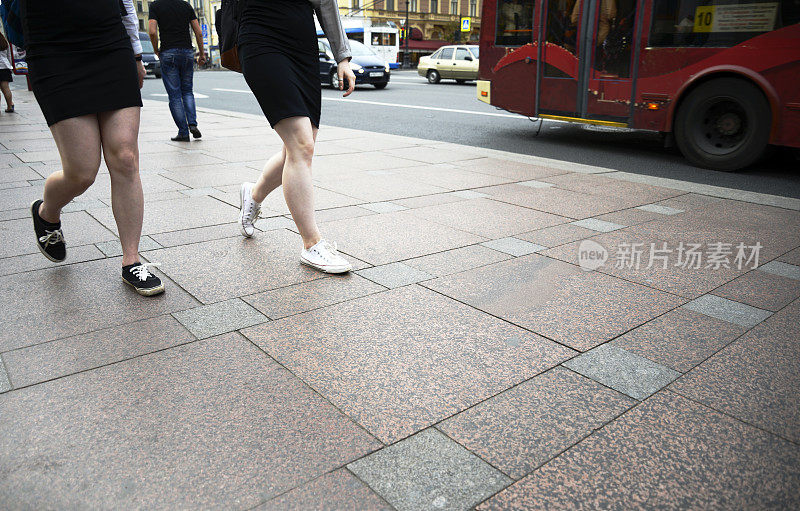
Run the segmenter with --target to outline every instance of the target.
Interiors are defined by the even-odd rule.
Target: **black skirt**
[[[13,78],[12,73],[10,69],[0,69],[0,82],[13,82]]]
[[[136,65],[130,41],[123,24],[120,0],[25,0],[22,4],[23,26],[26,44],[28,68],[32,89],[49,126],[65,119],[124,108],[142,106]]]
[[[244,76],[272,127],[285,118],[294,117],[308,117],[314,126],[319,127],[321,104],[321,85],[319,73],[318,46],[312,6],[308,0],[249,0],[242,14],[239,36],[239,52]]]

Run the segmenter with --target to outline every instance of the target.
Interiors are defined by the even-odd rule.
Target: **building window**
[[[417,12],[417,0],[410,0],[410,5],[409,10],[413,12]]]
[[[385,10],[392,11],[396,10],[395,9],[395,7],[394,0],[385,0]]]
[[[450,5],[450,14],[458,14],[458,0],[451,0]]]
[[[470,0],[470,17],[474,17],[473,18],[477,16],[477,0]]]
[[[145,31],[144,25],[144,21],[143,19],[139,19],[139,30],[141,31]]]
[[[352,9],[358,9],[359,7],[359,0],[352,0],[352,1],[351,5]]]
[[[430,0],[430,12],[433,13],[438,13],[439,9],[438,4],[438,0]]]
[[[142,1],[138,1],[137,4],[137,11],[140,13],[144,12],[143,11],[143,5]]]

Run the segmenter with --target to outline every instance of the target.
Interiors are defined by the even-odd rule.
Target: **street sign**
[[[470,32],[471,30],[470,25],[471,27],[470,18],[461,18],[461,32]]]
[[[208,35],[209,35],[208,30],[208,25],[206,24],[202,24],[201,26],[203,39],[206,44],[208,44],[209,40]]]

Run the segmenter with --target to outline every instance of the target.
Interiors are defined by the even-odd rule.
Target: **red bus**
[[[658,131],[667,135],[693,164],[719,170],[736,170],[754,163],[770,144],[800,148],[800,0],[483,0],[478,99],[525,116]]]

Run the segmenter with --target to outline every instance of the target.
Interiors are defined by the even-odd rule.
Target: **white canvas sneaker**
[[[328,241],[323,239],[313,246],[308,249],[304,249],[301,253],[300,259],[302,263],[324,272],[329,273],[345,273],[352,270],[351,264],[338,253],[336,243],[332,244]]]
[[[240,211],[238,219],[241,233],[246,237],[252,237],[255,231],[254,224],[260,214],[261,205],[252,199],[252,189],[255,184],[246,182],[242,184],[240,192]]]

